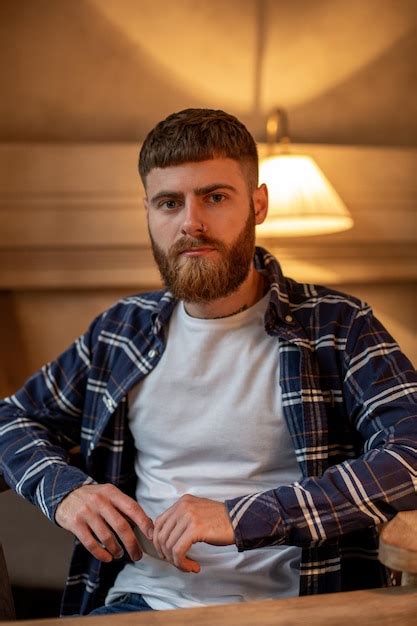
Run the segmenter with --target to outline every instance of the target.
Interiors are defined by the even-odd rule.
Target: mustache
[[[176,257],[183,252],[188,250],[202,247],[202,245],[207,245],[214,249],[221,250],[223,247],[223,243],[211,238],[204,236],[198,237],[200,238],[195,238],[188,236],[183,237],[176,242],[176,243],[172,245],[169,251],[169,257]]]

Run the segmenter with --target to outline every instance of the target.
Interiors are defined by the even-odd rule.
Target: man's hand
[[[143,556],[132,526],[137,525],[142,532],[150,539],[152,535],[153,523],[136,501],[124,494],[112,484],[103,484],[101,485],[84,485],[71,492],[57,507],[55,518],[57,523],[62,527],[72,532],[93,556],[102,562],[110,562],[114,558],[121,558],[124,547],[133,561],[137,561]]]
[[[225,503],[215,501],[186,494],[156,519],[153,534],[153,542],[160,557],[165,559],[184,572],[191,572],[198,573],[200,569],[200,564],[191,559],[187,558],[186,554],[194,543],[203,542],[213,545],[230,545],[235,543],[235,536]]]

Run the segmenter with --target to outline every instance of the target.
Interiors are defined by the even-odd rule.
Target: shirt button
[[[154,358],[157,354],[157,350],[153,349],[151,349],[148,353],[148,357],[150,358]]]
[[[285,317],[285,321],[289,323],[292,323],[293,321],[293,316],[289,315],[286,315]]]

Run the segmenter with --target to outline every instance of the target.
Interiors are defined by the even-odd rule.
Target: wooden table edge
[[[86,619],[90,620],[85,623],[93,626],[117,624],[122,626],[217,626],[295,626],[307,623],[312,626],[351,626],[354,621],[381,626],[400,622],[402,626],[417,625],[417,588],[404,586],[398,587],[326,594],[274,600],[268,600],[176,610],[89,617],[72,617],[35,620],[25,620],[18,622],[24,626],[78,626]],[[16,626],[16,622],[4,621],[0,626]]]

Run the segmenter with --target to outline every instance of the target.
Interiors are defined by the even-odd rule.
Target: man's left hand
[[[154,523],[153,540],[154,545],[160,557],[168,561],[184,572],[190,572],[199,573],[201,564],[191,559],[187,558],[186,554],[194,543],[201,542],[219,546],[235,544],[235,536],[226,505],[224,503],[186,494],[157,518]]]

